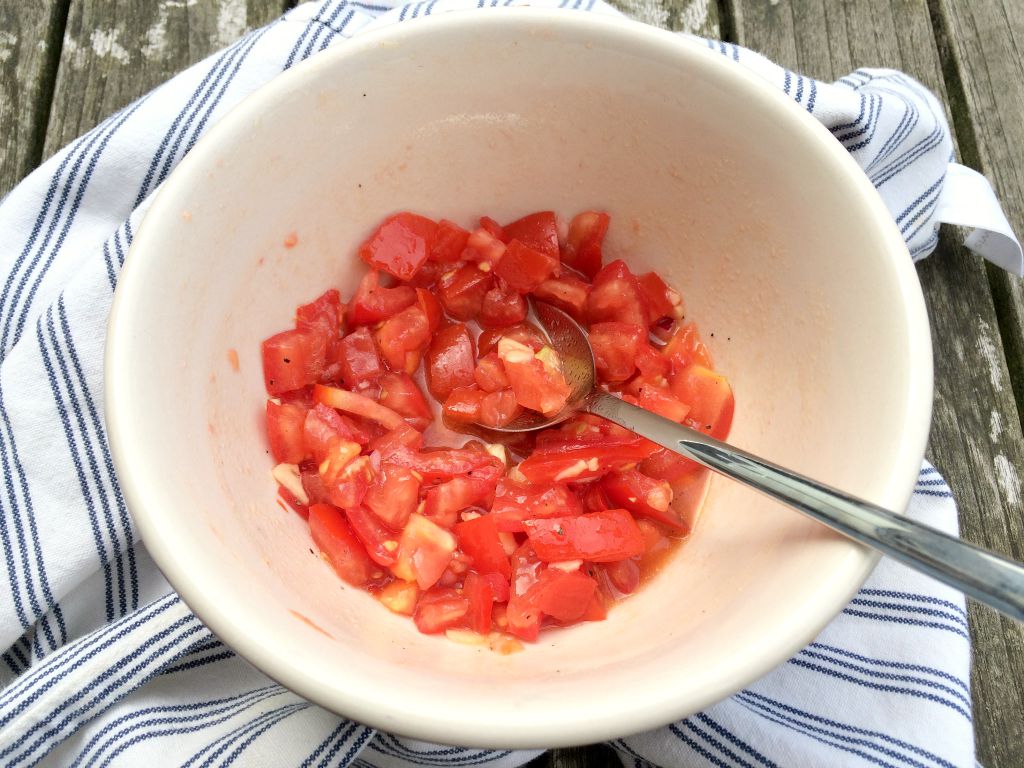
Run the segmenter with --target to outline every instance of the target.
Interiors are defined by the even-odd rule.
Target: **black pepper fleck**
[[[283,358],[283,362],[287,364],[288,363],[290,363],[290,359],[288,358]]]

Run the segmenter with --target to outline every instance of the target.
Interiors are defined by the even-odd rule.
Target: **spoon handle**
[[[607,394],[595,393],[586,403],[585,410],[608,419],[692,460],[783,502],[855,540],[872,547],[910,567],[949,585],[1019,621],[1024,621],[1024,566],[998,555],[786,469]]]

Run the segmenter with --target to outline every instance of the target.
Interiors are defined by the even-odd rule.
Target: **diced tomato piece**
[[[665,384],[671,369],[669,360],[657,349],[650,342],[639,346],[635,360],[635,364],[642,377],[651,382],[658,382],[663,379]]]
[[[347,387],[355,387],[364,381],[371,380],[381,375],[384,371],[373,335],[366,327],[355,330],[341,340],[340,365],[342,380]]]
[[[383,587],[376,595],[377,599],[391,611],[398,614],[412,616],[419,596],[419,587],[414,583],[396,580]]]
[[[490,271],[483,271],[474,263],[470,262],[444,273],[439,280],[437,289],[439,301],[448,315],[458,320],[465,321],[474,319],[480,312],[485,295],[490,288],[494,278]]]
[[[384,460],[391,455],[399,448],[403,447],[418,451],[423,446],[423,434],[404,421],[400,425],[382,435],[371,440],[367,446],[367,451],[378,451]]]
[[[303,428],[306,417],[307,408],[301,405],[274,402],[268,399],[266,406],[266,427],[271,453],[277,463],[299,464],[306,456],[303,437]]]
[[[632,594],[639,586],[641,575],[639,564],[635,559],[625,559],[602,566],[609,580],[616,590],[623,594]]]
[[[474,385],[466,387],[457,387],[453,389],[445,401],[443,407],[443,412],[446,419],[461,424],[473,424],[479,422],[483,398],[485,393]]]
[[[400,448],[395,450],[389,458],[392,463],[414,470],[423,478],[423,482],[430,483],[447,480],[454,477],[467,475],[489,465],[493,466],[498,461],[487,452],[464,449],[440,449],[418,452]]]
[[[353,530],[364,546],[370,558],[379,564],[388,567],[395,563],[398,544],[398,534],[385,526],[377,516],[363,506],[355,506],[346,510],[346,516]]]
[[[465,325],[461,323],[455,323],[445,328],[435,335],[430,343],[426,356],[425,376],[428,389],[435,399],[442,402],[446,400],[454,388],[472,385],[474,381],[475,356],[473,341]]]
[[[645,299],[649,314],[651,325],[657,325],[659,321],[666,318],[674,322],[682,314],[679,310],[681,299],[678,293],[671,289],[656,272],[649,272],[637,277],[638,284]]]
[[[324,369],[326,357],[326,339],[321,332],[314,330],[301,330],[297,329],[282,332],[271,336],[262,343],[262,358],[265,386],[268,394],[277,395],[301,388],[319,381]]]
[[[511,289],[499,279],[485,295],[478,318],[478,321],[483,328],[498,328],[507,327],[522,322],[527,314],[526,302],[521,294]]]
[[[533,588],[535,601],[542,613],[562,623],[571,623],[579,620],[586,612],[593,596],[599,587],[595,580],[580,570],[566,571],[554,568],[547,568],[541,573],[538,584]]]
[[[337,441],[349,442],[359,444],[355,433],[348,422],[332,408],[318,403],[306,412],[302,430],[303,454],[313,458],[318,464],[324,461]]]
[[[507,580],[511,575],[511,568],[509,560],[500,542],[498,529],[492,515],[484,515],[473,519],[457,523],[454,529],[461,550],[471,558],[472,567],[481,574],[497,573]]]
[[[338,362],[341,338],[344,332],[343,322],[344,306],[341,301],[339,292],[335,289],[330,289],[313,301],[298,308],[296,312],[296,329],[307,330],[321,334],[325,340],[325,370],[323,376],[328,375],[329,371]]]
[[[461,623],[469,610],[469,599],[450,588],[437,588],[425,593],[419,598],[413,615],[413,619],[419,631],[425,634],[435,634],[440,633]]]
[[[330,503],[324,483],[319,473],[315,468],[309,469],[304,468],[301,472],[300,477],[303,489],[308,497],[310,506],[319,503]]]
[[[518,548],[511,557],[512,577],[510,587],[510,594],[506,610],[507,628],[511,634],[529,641],[536,640],[539,633],[542,615],[531,595],[532,589],[537,582],[542,565],[528,541]]]
[[[317,384],[314,388],[314,399],[319,403],[378,422],[387,429],[392,430],[404,423],[402,416],[395,411],[380,404],[368,397],[342,389]]]
[[[484,229],[496,238],[504,242],[508,239],[505,234],[502,226],[497,221],[490,217],[486,216],[482,216],[479,220],[479,226]]]
[[[701,365],[692,364],[672,378],[671,384],[673,393],[682,401],[691,407],[686,421],[696,429],[704,432],[717,439],[723,439],[727,436],[731,426],[734,410],[734,399],[731,387],[726,378]]]
[[[416,294],[417,298],[416,302],[423,311],[428,323],[428,327],[431,334],[436,333],[443,318],[443,311],[441,306],[437,299],[432,292],[423,288],[416,288]]]
[[[538,445],[537,449],[519,465],[520,472],[532,483],[543,483],[562,480],[576,482],[600,477],[614,469],[641,461],[657,450],[658,446],[640,437],[616,440],[599,437],[595,440],[564,443],[560,445]]]
[[[359,248],[359,256],[372,267],[381,269],[401,280],[408,280],[414,276],[433,249],[437,233],[438,225],[433,221],[417,214],[402,212],[389,217],[378,228]]]
[[[416,428],[420,430],[425,429],[433,419],[432,413],[423,395],[411,377],[405,373],[387,373],[379,378],[380,389],[379,402],[402,415]]]
[[[584,512],[596,512],[611,509],[615,507],[609,500],[600,482],[591,482],[582,484],[579,490],[579,498]]]
[[[636,358],[641,347],[646,344],[647,331],[645,327],[633,323],[601,322],[592,325],[590,331],[590,342],[593,349],[597,371],[603,382],[618,383],[627,380],[636,371]]]
[[[498,482],[489,518],[493,520],[498,531],[513,532],[525,531],[524,520],[579,514],[583,511],[578,497],[566,485],[559,483],[536,485],[518,482],[503,476]]]
[[[494,268],[495,274],[507,282],[512,289],[521,293],[531,292],[552,275],[559,266],[558,257],[531,247],[517,240],[512,240],[508,245],[504,255]]]
[[[487,262],[492,266],[502,259],[506,250],[506,246],[502,239],[484,227],[481,227],[471,233],[467,241],[466,249],[462,255],[463,259],[476,262]]]
[[[595,276],[593,286],[588,298],[587,312],[589,323],[611,322],[628,323],[648,328],[648,320],[645,302],[636,279],[622,260],[616,260],[605,266]]]
[[[601,481],[604,490],[611,503],[620,508],[626,509],[635,515],[648,517],[675,528],[683,528],[682,523],[672,507],[673,490],[667,481],[654,479],[635,469],[629,469],[608,474]]]
[[[517,240],[529,247],[551,256],[556,260],[560,258],[557,221],[554,213],[550,211],[542,211],[525,216],[503,227],[504,241],[509,242]]]
[[[326,504],[313,504],[309,511],[309,522],[312,538],[321,553],[342,580],[354,586],[361,586],[378,577],[379,569],[372,561],[343,515],[338,509]]]
[[[373,484],[369,487],[363,500],[364,505],[376,515],[379,519],[392,528],[398,530],[404,526],[410,515],[417,509],[420,483],[409,469],[384,462]]]
[[[419,366],[423,354],[430,342],[431,334],[427,317],[420,305],[414,304],[384,322],[376,332],[375,337],[382,356],[390,369],[395,372],[414,373]]]
[[[686,324],[677,329],[661,352],[668,359],[673,373],[678,373],[691,364],[695,364],[708,368],[713,368],[711,357],[696,328],[693,324]]]
[[[504,370],[504,366],[496,352],[492,352],[478,359],[473,376],[475,383],[486,392],[495,392],[509,387],[509,381]]]
[[[610,222],[609,215],[601,212],[587,211],[576,215],[570,223],[566,245],[562,255],[564,263],[592,279],[602,267],[602,244]]]
[[[690,412],[690,406],[684,403],[678,398],[666,387],[655,386],[641,381],[635,384],[631,383],[630,390],[636,392],[636,404],[645,409],[681,424]]]
[[[418,514],[413,514],[409,518],[401,534],[395,564],[391,567],[395,576],[406,581],[416,581],[421,589],[428,589],[436,583],[446,569],[457,546],[455,535]]]
[[[559,413],[565,406],[571,391],[560,368],[541,359],[530,348],[511,339],[505,338],[498,343],[498,352],[518,404],[549,416]]]
[[[296,512],[301,517],[308,520],[309,513],[308,504],[300,502],[293,492],[280,484],[278,487],[278,496],[285,504]]]
[[[476,505],[489,506],[499,477],[503,470],[495,464],[486,464],[479,468],[428,489],[425,496],[424,516],[445,527],[452,527],[456,522],[460,511]]]
[[[491,572],[483,575],[483,578],[487,580],[491,588],[494,601],[500,603],[506,603],[510,595],[510,585],[509,578],[502,577],[499,573]]]
[[[467,243],[470,233],[466,230],[450,221],[442,219],[438,224],[434,242],[429,258],[435,261],[446,263],[458,261]]]
[[[485,634],[489,631],[491,626],[494,597],[489,581],[475,572],[470,571],[466,575],[461,595],[468,600],[468,608],[466,616],[466,626],[471,630],[480,634]]]
[[[477,422],[483,426],[493,428],[506,426],[522,414],[522,410],[512,389],[507,389],[485,394],[481,399],[480,412]]]
[[[506,328],[485,330],[480,335],[477,342],[480,357],[496,352],[499,341],[504,338],[509,338],[531,348],[534,352],[542,349],[547,343],[543,334],[532,323],[524,322]]]
[[[528,520],[525,524],[529,541],[540,560],[548,562],[568,561],[580,559],[595,562],[611,562],[642,554],[644,550],[644,538],[632,516],[624,509],[614,509],[575,516]]]
[[[320,472],[328,497],[332,504],[345,510],[350,510],[359,506],[363,501],[366,493],[375,476],[369,456],[359,456],[349,459],[346,454],[342,454],[339,460],[330,457],[322,463]],[[346,442],[339,448],[334,450],[340,453],[355,444]]]
[[[378,270],[370,270],[362,279],[349,309],[349,322],[356,326],[375,323],[393,316],[416,302],[416,289],[402,285],[391,288],[380,285],[380,279]]]
[[[557,277],[552,277],[546,280],[537,287],[533,293],[535,299],[547,302],[564,311],[578,322],[582,323],[586,321],[586,307],[591,285],[568,273]]]
[[[583,622],[596,621],[604,621],[607,617],[607,609],[605,597],[601,590],[598,590],[593,596],[584,614],[580,617],[579,621]]]
[[[650,456],[642,461],[639,466],[640,471],[646,475],[655,479],[667,481],[673,488],[687,476],[701,469],[701,465],[676,453],[665,448],[661,448]]]

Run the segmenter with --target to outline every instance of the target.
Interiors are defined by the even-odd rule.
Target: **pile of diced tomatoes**
[[[539,328],[527,322],[527,296],[559,306],[589,330],[600,386],[640,406],[720,438],[728,434],[734,402],[728,381],[713,371],[711,359],[694,326],[685,322],[681,297],[654,272],[635,276],[621,259],[604,264],[603,245],[609,215],[590,211],[574,216],[563,239],[553,212],[534,213],[504,226],[485,216],[473,230],[406,212],[387,217],[358,249],[369,269],[348,303],[333,288],[296,311],[295,326],[263,341],[267,434],[282,498],[308,521],[314,543],[343,581],[370,591],[389,610],[412,617],[421,632],[536,639],[541,628],[603,619],[611,602],[637,590],[644,572],[690,530],[706,472],[693,463],[599,417],[580,414],[540,432],[502,435],[479,428],[505,425],[528,409],[552,416],[565,409],[569,391],[558,357]]]

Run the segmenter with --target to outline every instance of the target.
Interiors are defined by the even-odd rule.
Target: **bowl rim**
[[[186,188],[214,156],[220,143],[240,133],[286,93],[372,49],[415,37],[447,32],[471,32],[484,24],[518,29],[542,24],[568,34],[600,34],[603,41],[713,74],[749,98],[754,107],[772,109],[835,162],[835,182],[847,186],[853,203],[870,215],[891,258],[892,278],[901,300],[910,353],[907,400],[896,462],[879,501],[902,511],[909,501],[924,453],[930,425],[933,394],[931,338],[922,291],[906,246],[876,190],[842,145],[800,105],[751,71],[708,49],[702,41],[621,17],[553,9],[518,7],[455,11],[379,27],[323,51],[273,78],[230,110],[199,141],[159,189],[138,230],[121,271],[108,322],[105,350],[105,418],[112,455],[130,512],[152,558],[188,607],[225,643],[269,677],[324,708],[361,723],[396,734],[441,743],[486,748],[547,748],[591,743],[641,732],[673,722],[733,694],[780,664],[812,640],[860,588],[881,555],[850,541],[850,557],[843,562],[847,579],[831,593],[801,607],[757,652],[721,674],[718,684],[684,700],[661,686],[651,686],[649,699],[631,702],[627,711],[564,708],[558,720],[528,717],[496,727],[486,711],[473,721],[406,707],[386,690],[374,693],[326,684],[301,670],[287,655],[275,653],[246,630],[246,615],[234,606],[219,604],[208,582],[184,565],[159,533],[165,523],[130,469],[140,458],[132,448],[142,443],[133,434],[136,424],[121,408],[122,392],[130,389],[130,296],[145,285],[146,260],[132,256],[151,247],[152,222],[179,215],[173,199],[178,188]]]

